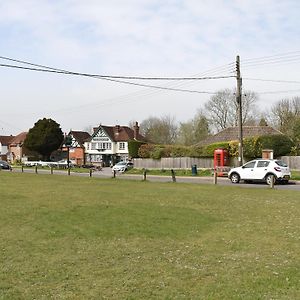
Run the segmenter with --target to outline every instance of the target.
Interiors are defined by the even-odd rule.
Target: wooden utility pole
[[[238,116],[238,136],[239,140],[238,149],[238,155],[239,153],[238,160],[239,165],[240,167],[243,163],[243,136],[242,117],[242,79],[240,73],[240,58],[238,55],[236,58],[236,76],[237,84],[236,99],[238,106],[238,112],[237,110]]]

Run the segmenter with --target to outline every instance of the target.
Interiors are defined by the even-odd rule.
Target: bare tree
[[[224,129],[228,127],[237,126],[238,120],[238,103],[237,105],[235,90],[225,89],[217,92],[205,105],[205,107],[210,123],[218,130]],[[254,119],[256,108],[255,103],[257,100],[257,96],[254,92],[250,91],[245,91],[242,96],[242,123],[244,124]]]
[[[295,97],[291,99],[283,99],[281,100],[272,107],[271,112],[273,121],[275,125],[281,132],[286,134],[291,137],[293,136],[293,128],[295,124],[295,123],[300,117],[300,97]]]
[[[178,127],[176,123],[175,118],[170,116],[164,116],[160,118],[156,117],[150,117],[147,119],[141,122],[140,127],[140,132],[149,140],[155,143],[160,144],[172,144],[176,142],[177,138]]]

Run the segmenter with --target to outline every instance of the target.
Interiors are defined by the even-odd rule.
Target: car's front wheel
[[[231,182],[235,184],[239,183],[240,179],[240,178],[239,174],[235,173],[231,174],[230,178]]]

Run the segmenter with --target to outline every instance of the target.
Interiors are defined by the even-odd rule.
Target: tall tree
[[[218,130],[224,129],[228,127],[237,126],[238,120],[238,105],[236,99],[236,95],[235,90],[225,89],[219,91],[205,104],[205,108],[207,113],[208,118],[211,124]],[[242,123],[244,124],[251,120],[253,123],[253,118],[256,114],[255,110],[256,110],[255,102],[257,101],[257,96],[254,92],[250,91],[245,91],[242,96]]]
[[[272,107],[271,112],[275,126],[283,133],[291,137],[293,136],[293,130],[295,123],[300,117],[300,97],[295,97],[291,99],[283,99],[278,102]]]
[[[42,156],[44,160],[49,160],[50,156],[53,151],[58,149],[63,141],[63,133],[61,129],[59,124],[54,121],[55,120],[49,119],[44,118],[39,120],[35,123],[33,128],[30,129],[24,142],[24,145],[27,149],[38,152]]]
[[[156,117],[150,117],[147,119],[141,122],[140,127],[140,131],[146,138],[154,143],[161,144],[174,144],[177,138],[177,134],[178,128],[174,117],[168,116],[164,116],[160,118]]]
[[[192,145],[197,143],[204,139],[208,136],[210,132],[209,128],[209,124],[208,120],[204,114],[201,110],[199,110],[193,119],[189,121],[182,123],[180,123],[178,137],[178,143],[186,145]]]

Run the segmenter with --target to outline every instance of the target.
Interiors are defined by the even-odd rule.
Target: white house
[[[90,163],[95,165],[100,164],[107,166],[113,165],[116,161],[124,161],[128,160],[129,156],[128,145],[128,141],[132,140],[145,141],[145,137],[139,134],[139,127],[137,121],[132,129],[126,126],[114,125],[116,126],[107,126],[101,125],[95,129],[94,127],[94,132],[89,140],[84,143],[85,149],[85,160],[88,165]]]

